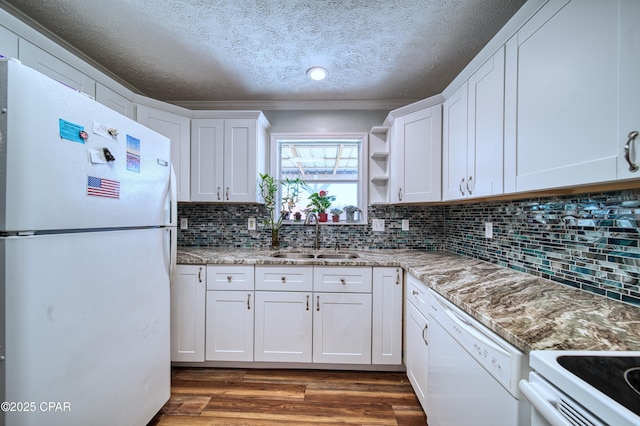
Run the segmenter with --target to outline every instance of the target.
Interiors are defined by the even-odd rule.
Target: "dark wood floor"
[[[172,385],[171,398],[148,426],[181,425],[278,425],[291,424],[400,425],[426,425],[426,418],[407,378],[404,373],[302,370],[273,370],[186,368],[174,368],[172,375]]]

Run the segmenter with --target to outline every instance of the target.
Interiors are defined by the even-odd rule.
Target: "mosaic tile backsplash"
[[[484,260],[640,307],[640,190],[584,195],[432,206],[369,206],[368,217],[385,219],[386,232],[372,232],[370,225],[330,225],[320,227],[320,244],[322,248],[334,248],[337,243],[340,248],[363,249],[407,249],[444,250]],[[252,204],[230,204],[180,203],[179,216],[189,218],[189,229],[178,232],[179,246],[222,247],[270,247],[272,234],[259,223],[257,231],[247,231],[247,217],[266,217],[264,206]],[[280,248],[313,248],[314,226],[284,225],[280,232]],[[485,239],[485,222],[493,222],[493,239]],[[410,231],[401,231],[401,219],[410,219]]]

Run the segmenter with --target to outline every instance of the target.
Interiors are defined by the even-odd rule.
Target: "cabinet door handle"
[[[320,296],[317,296],[316,299],[317,304],[316,305],[316,310],[319,311],[320,311],[320,305],[319,300]]]
[[[285,284],[286,282],[286,276],[281,276],[281,280],[282,284]]]
[[[227,275],[227,277],[226,278],[228,283],[231,283],[232,281],[232,277],[231,275]]]
[[[424,328],[422,332],[422,337],[426,346],[428,346],[428,341],[426,337],[425,336],[426,331],[427,333],[428,328],[428,324],[425,324]]]
[[[226,187],[226,199],[228,202],[229,198],[229,187]]]
[[[466,186],[468,194],[471,195],[473,194],[473,185],[472,176],[470,176],[467,181]],[[471,187],[470,185],[471,183]]]
[[[637,137],[639,133],[638,131],[633,131],[628,134],[628,139],[624,147],[624,155],[625,159],[629,165],[629,171],[634,172],[638,171],[639,167],[631,160],[630,155],[631,145]]]
[[[462,178],[460,183],[459,186],[459,190],[461,194],[461,195],[465,195],[465,192],[463,186],[465,184],[465,180],[466,179]]]
[[[346,281],[345,278],[340,278],[340,282],[342,285],[346,285]]]
[[[222,199],[220,197],[220,187],[217,187],[216,196],[217,194],[217,200],[218,200]]]
[[[402,201],[402,188],[400,187],[398,191],[398,197],[399,201]]]
[[[416,296],[420,293],[418,291],[414,290],[412,290],[412,294],[415,296]]]
[[[395,284],[398,285],[400,284],[400,270],[398,269],[396,269],[396,280]]]
[[[309,300],[310,296],[308,295],[306,295],[306,311],[309,311]]]
[[[202,276],[201,278],[202,267],[199,268],[198,276],[198,280],[201,284],[202,282]]]
[[[250,299],[251,295],[252,294],[248,293],[247,302],[247,308],[248,310],[252,309],[250,307]]]

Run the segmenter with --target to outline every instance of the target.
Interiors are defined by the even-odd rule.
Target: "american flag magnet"
[[[119,199],[120,193],[120,182],[118,181],[107,179],[92,176],[88,176],[87,183],[87,196],[93,196]]]

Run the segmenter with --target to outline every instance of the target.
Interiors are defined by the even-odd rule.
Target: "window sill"
[[[367,225],[367,222],[348,222],[344,221],[336,222],[328,221],[326,222],[320,222],[318,223],[322,226],[329,225],[333,226],[348,225]],[[302,221],[284,221],[283,220],[282,225],[291,225],[295,226],[300,225],[305,225],[305,222],[301,220]],[[308,226],[315,226],[315,222],[311,222]]]

